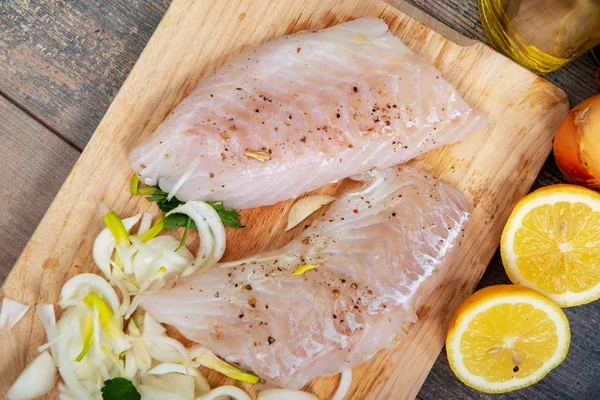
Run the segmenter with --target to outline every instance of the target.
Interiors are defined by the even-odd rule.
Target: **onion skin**
[[[556,131],[553,147],[556,163],[567,181],[596,190],[600,190],[600,95],[596,95],[584,101],[572,109]]]

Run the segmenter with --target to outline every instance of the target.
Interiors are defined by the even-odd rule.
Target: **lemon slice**
[[[506,272],[512,282],[536,289],[549,297],[562,307],[566,307],[588,303],[600,297],[600,194],[588,189],[573,185],[553,185],[538,190],[523,198],[513,210],[504,229],[501,240],[501,255]]]
[[[488,393],[504,393],[528,386],[540,380],[552,369],[563,361],[568,351],[570,340],[570,332],[568,320],[560,308],[548,298],[533,290],[525,287],[512,285],[497,285],[480,290],[467,299],[459,308],[450,325],[446,342],[447,354],[450,366],[458,378],[469,387]]]

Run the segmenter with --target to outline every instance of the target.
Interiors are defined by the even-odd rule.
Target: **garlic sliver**
[[[295,202],[288,214],[288,223],[285,231],[287,231],[293,228],[313,213],[325,205],[332,202],[337,199],[333,196],[319,195],[305,197]]]

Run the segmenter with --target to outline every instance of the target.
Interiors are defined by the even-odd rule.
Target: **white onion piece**
[[[69,391],[67,387],[63,383],[59,383],[58,385],[59,393],[59,400],[77,400]]]
[[[200,238],[200,248],[192,266],[185,269],[181,276],[188,276],[200,268],[207,269],[211,267],[221,259],[225,250],[226,242],[226,235],[224,226],[216,210],[206,203],[198,201],[190,201],[179,206],[166,214],[167,216],[174,213],[179,213],[187,215],[194,221],[198,230]]]
[[[228,396],[235,400],[251,400],[250,396],[245,392],[241,389],[234,386],[227,385],[216,388],[212,390],[206,394],[196,398],[196,400],[214,400],[221,396]],[[278,399],[273,398],[271,399],[278,400],[291,400],[291,399],[279,397]]]
[[[129,349],[125,354],[125,377],[130,380],[133,380],[136,375],[138,371],[138,368],[136,359],[134,354],[133,349]]]
[[[26,313],[30,307],[30,306],[11,299],[5,297],[2,301],[2,305],[0,311],[0,329],[5,329],[9,330],[13,328],[21,319]]]
[[[104,228],[96,238],[92,250],[92,254],[94,262],[103,273],[107,279],[110,279],[112,275],[111,273],[110,262],[117,243],[108,228]],[[141,219],[141,213],[134,216],[123,220],[123,225],[128,233],[134,225]]]
[[[28,400],[36,398],[49,392],[54,386],[56,379],[56,366],[52,357],[48,352],[43,352],[36,357],[22,372],[7,393],[7,400]]]
[[[285,389],[269,389],[258,392],[257,400],[283,400],[281,399],[290,400],[319,400],[318,397],[310,393],[302,391],[297,391]]]
[[[138,286],[140,286],[145,282],[158,270],[162,267],[166,268],[165,276],[182,271],[194,260],[194,256],[185,247],[175,252],[179,245],[179,241],[172,236],[165,235],[158,236],[145,243],[132,235],[131,240],[135,247],[139,250],[133,261],[133,272]]]
[[[190,358],[187,349],[178,341],[172,338],[165,336],[160,336],[156,337],[144,337],[137,339],[133,339],[136,341],[142,341],[148,344],[148,351],[151,357],[156,360],[162,362],[180,363],[183,362],[186,367],[189,367]]]
[[[144,313],[144,322],[142,335],[143,337],[162,336],[166,336],[166,329],[152,317],[149,313]]]
[[[41,322],[45,330],[48,342],[50,346],[52,357],[56,359],[57,355],[57,347],[58,333],[56,325],[56,320],[54,308],[53,304],[42,304],[36,306],[36,311]]]
[[[143,213],[139,228],[137,234],[138,237],[140,237],[146,233],[150,228],[152,223],[152,214],[148,212],[144,212],[146,213]]]
[[[111,284],[117,287],[121,293],[122,294],[122,298],[123,300],[120,306],[119,311],[120,314],[124,314],[127,310],[129,307],[131,303],[131,296],[128,289],[127,289],[122,281],[118,280],[113,280],[112,279]]]
[[[181,374],[173,373],[162,375],[147,375],[143,377],[141,382],[144,387],[141,391],[142,398],[145,400],[151,399],[162,400],[180,399],[185,400],[194,400],[194,381],[193,377]],[[152,397],[160,392],[163,397]],[[147,389],[150,387],[155,389],[149,393]],[[163,395],[162,391],[167,391],[167,396]]]
[[[151,282],[151,286],[143,288],[143,292],[141,291],[135,296],[130,305],[124,317],[125,319],[129,319],[131,315],[135,312],[138,306],[148,297],[155,291],[160,289],[166,283],[165,280],[159,277],[159,278]]]
[[[77,399],[88,399],[94,397],[80,381],[79,377],[75,370],[77,368],[81,374],[85,363],[78,363],[74,362],[77,349],[73,348],[74,343],[78,344],[82,343],[82,338],[79,319],[77,317],[76,309],[72,308],[66,311],[58,322],[57,326],[59,334],[61,338],[58,342],[57,353],[59,357],[55,360],[61,376],[71,396]]]
[[[156,366],[147,372],[148,374],[157,375],[161,375],[171,373],[177,373],[186,375],[190,375],[194,377],[195,385],[195,391],[197,395],[205,394],[211,390],[208,382],[204,376],[200,372],[197,368],[190,367],[188,368],[180,364],[172,363],[161,363]]]
[[[330,400],[343,400],[350,388],[352,381],[352,371],[349,367],[341,372],[340,379],[340,383],[339,381],[338,387],[332,399]]]
[[[333,196],[319,195],[305,197],[295,202],[288,213],[288,221],[286,231],[287,231],[293,228],[313,213],[325,205],[332,202],[337,199]]]
[[[136,362],[136,364],[140,373],[144,374],[151,368],[152,364],[152,360],[149,354],[146,344],[142,342],[134,342],[133,347],[133,352]]]
[[[90,273],[84,273],[75,276],[65,283],[61,291],[61,298],[59,305],[64,308],[75,305],[81,304],[83,298],[90,292],[95,293],[107,301],[114,314],[115,323],[118,327],[122,326],[121,315],[119,311],[120,307],[120,303],[117,294],[111,285],[103,278],[98,275]]]

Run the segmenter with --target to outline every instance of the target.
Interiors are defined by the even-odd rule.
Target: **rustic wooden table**
[[[167,8],[171,0],[1,0],[0,8],[0,183],[0,283],[4,280],[51,201],[71,169]],[[600,302],[565,310],[571,323],[572,337],[571,348],[566,361],[541,382],[529,388],[499,397],[506,399],[600,399],[600,335],[597,331],[600,309]],[[465,36],[486,42],[479,22],[475,0],[406,0]],[[572,105],[600,91],[593,73],[597,66],[590,55],[586,55],[545,78],[565,90]],[[422,399],[477,399],[494,397],[471,390],[454,377],[442,351],[418,396]],[[482,279],[479,287],[508,282],[497,254]],[[563,181],[551,156],[533,188]],[[387,0],[393,4],[399,0]]]

